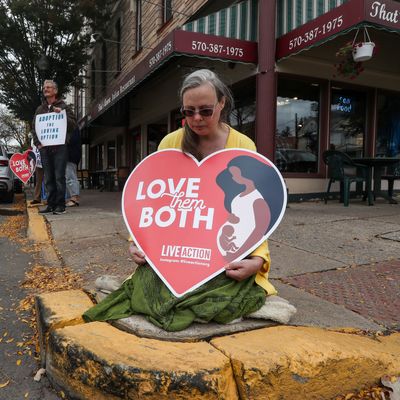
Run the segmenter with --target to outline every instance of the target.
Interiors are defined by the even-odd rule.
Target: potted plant
[[[348,42],[337,51],[336,55],[340,60],[335,66],[339,76],[347,77],[354,80],[364,69],[362,63],[371,59],[375,50],[375,43],[371,41],[371,40],[366,27],[364,27],[364,40],[360,42],[357,42],[357,37],[359,33],[359,29],[358,29],[352,42]]]
[[[355,61],[353,57],[354,46],[353,42],[348,42],[337,51],[336,56],[339,60],[335,65],[336,70],[338,75],[346,78],[355,79],[364,69],[361,61]]]
[[[374,42],[369,41],[367,42],[360,42],[354,45],[353,48],[353,58],[355,62],[360,62],[367,61],[371,59],[374,51],[375,46]]]

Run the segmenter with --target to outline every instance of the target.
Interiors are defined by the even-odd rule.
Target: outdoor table
[[[386,199],[392,204],[397,204],[397,201],[392,198],[389,194],[382,191],[381,188],[381,180],[382,172],[383,168],[394,164],[399,162],[399,158],[389,157],[363,157],[361,158],[353,158],[353,162],[364,165],[368,167],[367,171],[368,171],[366,187],[367,196],[368,200],[368,205],[373,205],[374,198],[381,197]],[[372,187],[372,177],[373,179],[373,190]]]
[[[117,170],[116,168],[114,169],[97,170],[92,172],[91,173],[93,181],[93,186],[101,191],[114,191],[116,172],[117,174]]]

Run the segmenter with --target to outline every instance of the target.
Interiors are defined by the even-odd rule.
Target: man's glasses
[[[216,105],[215,104],[213,108],[202,108],[197,110],[193,109],[186,109],[182,107],[181,109],[181,113],[186,117],[194,117],[197,112],[201,117],[210,117],[214,114],[215,108]]]

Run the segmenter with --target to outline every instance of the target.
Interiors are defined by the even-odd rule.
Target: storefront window
[[[168,131],[168,125],[166,120],[163,124],[160,120],[160,123],[156,123],[150,124],[147,126],[148,148],[148,154],[150,154],[156,151],[157,151],[158,146],[161,141],[167,133]]]
[[[124,143],[124,139],[122,135],[118,135],[120,136],[117,136],[116,144],[117,162],[117,167],[120,167],[125,165]]]
[[[95,147],[95,170],[102,170],[103,168],[103,154],[104,154],[103,150],[103,146],[104,145],[100,144]]]
[[[278,168],[283,172],[306,173],[316,173],[318,169],[319,127],[319,117],[320,85],[317,83],[307,82],[291,79],[287,79],[281,78],[278,83],[277,110],[276,147],[275,162]]]
[[[111,141],[107,142],[107,165],[109,169],[117,168],[116,167],[116,148],[115,141]]]
[[[331,98],[330,127],[330,149],[335,149],[346,153],[351,157],[362,157],[364,150],[365,123],[366,115],[366,94],[361,92],[350,90],[337,89],[333,88]]]
[[[232,88],[234,98],[234,108],[229,116],[229,123],[233,128],[255,140],[255,123],[256,107],[255,98],[256,86],[254,77],[236,83]]]
[[[377,126],[376,149],[376,156],[400,157],[400,94],[387,94],[381,93],[378,95],[377,112],[378,121]]]

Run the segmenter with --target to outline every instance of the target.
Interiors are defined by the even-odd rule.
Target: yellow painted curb
[[[47,230],[46,224],[43,216],[38,213],[38,207],[33,208],[27,207],[27,211],[29,220],[28,229],[28,238],[38,243],[49,242],[50,240]]]
[[[264,399],[273,400],[288,399],[292,400],[315,399],[330,399],[342,394],[361,389],[377,383],[383,375],[396,375],[400,373],[400,334],[396,333],[378,340],[368,337],[331,331],[319,328],[282,326],[264,329],[213,339],[210,343],[231,359],[238,388],[241,399]]]
[[[209,344],[205,342],[190,343],[184,342],[169,342],[143,338],[121,331],[106,323],[94,322],[55,330],[50,333],[46,361],[46,371],[53,382],[73,394],[80,393],[80,399],[112,399],[116,398],[161,400],[166,399],[213,399],[238,400],[237,391],[229,359]]]
[[[46,370],[52,382],[75,398],[104,400],[145,398],[150,400],[167,399],[224,399],[228,400],[247,399],[289,400],[328,399],[376,384],[383,375],[400,375],[400,333],[374,338],[354,334],[351,330],[343,332],[317,328],[280,326],[256,330],[214,339],[210,342],[172,342],[137,337],[103,322],[82,323],[81,314],[93,304],[84,293],[77,290],[38,295],[38,324],[46,342]]]
[[[44,367],[47,345],[47,341],[48,335],[51,330],[84,323],[81,315],[94,304],[85,293],[79,290],[68,290],[64,291],[42,294],[35,297],[36,317],[38,333],[39,333],[39,341],[41,352],[41,363]]]
[[[60,265],[61,263],[56,251],[53,246],[50,238],[48,232],[44,216],[41,215],[37,212],[39,211],[37,207],[27,207],[28,219],[28,227],[27,234],[29,239],[40,245],[42,256],[47,263],[53,265]]]

